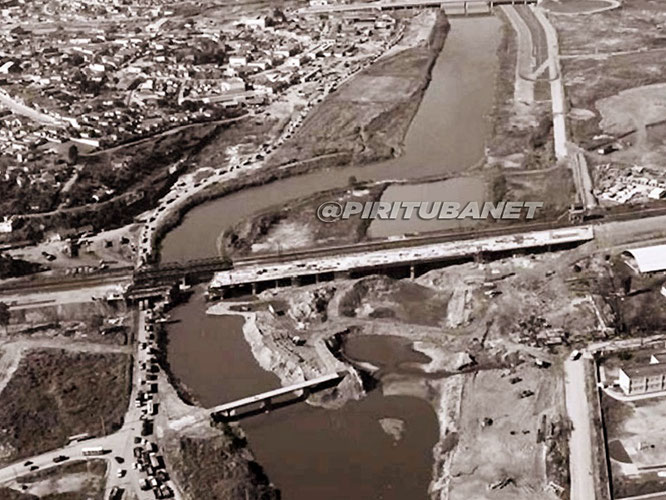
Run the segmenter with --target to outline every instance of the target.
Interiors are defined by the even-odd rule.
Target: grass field
[[[85,432],[95,435],[114,432],[122,425],[123,417],[128,405],[130,364],[131,357],[121,354],[103,354],[73,353],[56,349],[32,350],[23,357],[17,370],[0,395],[0,427],[4,432],[0,436],[1,464],[60,447],[67,443],[68,436]]]

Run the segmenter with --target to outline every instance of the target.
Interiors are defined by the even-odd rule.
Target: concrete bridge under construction
[[[362,3],[318,5],[302,8],[299,12],[303,14],[338,13],[364,11],[379,11],[421,8],[441,8],[447,15],[490,14],[495,6],[506,5],[537,5],[541,0],[398,0],[396,1],[382,1]]]
[[[217,406],[210,409],[209,412],[213,418],[231,419],[240,417],[237,410],[246,409],[259,404],[254,410],[250,409],[246,414],[251,414],[269,410],[274,406],[275,399],[285,395],[297,393],[301,392],[300,398],[306,399],[309,393],[318,389],[328,388],[340,382],[345,375],[345,372],[328,374],[320,377],[251,396]],[[275,405],[280,405],[289,404],[283,402]]]
[[[405,247],[360,250],[348,253],[298,257],[294,259],[270,262],[250,261],[244,265],[236,261],[233,268],[217,272],[209,286],[209,292],[213,297],[230,295],[235,291],[257,293],[262,288],[284,285],[314,283],[325,280],[399,269],[408,270],[411,278],[415,277],[417,269],[444,263],[495,256],[510,255],[517,252],[571,247],[594,239],[594,232],[591,225],[508,234],[481,238],[422,244]]]

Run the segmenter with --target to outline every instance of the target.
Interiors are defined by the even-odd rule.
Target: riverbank
[[[400,154],[405,136],[430,81],[432,68],[444,44],[449,28],[448,21],[442,12],[425,11],[414,17],[402,20],[408,25],[400,41],[392,47],[389,54],[358,73],[325,98],[310,114],[295,134],[273,153],[266,158],[261,166],[227,181],[212,184],[200,189],[173,208],[168,208],[152,236],[153,255],[158,259],[158,252],[165,235],[178,226],[188,212],[197,205],[254,187],[267,185],[273,182],[330,168],[354,165],[361,166]],[[211,145],[191,159],[201,167],[219,168],[219,159],[215,165],[210,152]],[[336,114],[346,114],[344,120],[332,118]],[[321,136],[322,132],[327,136],[325,141]]]
[[[296,346],[293,337],[276,320],[275,314],[263,307],[252,312],[240,311],[238,304],[219,303],[207,309],[207,314],[216,315],[240,315],[244,320],[242,329],[245,340],[250,347],[253,357],[261,368],[276,375],[280,380],[282,386],[287,386],[334,372],[347,372],[348,374],[343,380],[330,394],[312,394],[308,400],[310,404],[331,409],[339,408],[350,400],[358,400],[365,396],[365,391],[359,374],[351,367],[342,362],[333,355],[326,342],[335,337],[329,332],[320,332],[307,339],[307,345],[300,349],[291,349]],[[295,291],[290,300],[291,309],[286,314],[291,317],[302,314],[311,318],[317,314],[315,309],[320,308],[332,291],[321,290],[314,293],[310,291]],[[248,304],[240,308],[251,307],[257,309],[257,304]]]
[[[331,224],[320,220],[316,216],[318,207],[323,203],[333,201],[343,206],[347,203],[367,203],[379,201],[384,191],[392,183],[384,182],[360,183],[350,178],[350,186],[346,188],[328,190],[284,205],[275,206],[241,220],[222,234],[218,247],[221,254],[226,255],[232,258],[258,252],[278,252],[291,249],[304,248],[314,248],[334,242],[336,245],[357,243],[365,239],[366,233],[371,221],[355,217],[344,220],[338,220]]]
[[[160,404],[163,408],[156,423],[162,438],[161,445],[164,451],[164,457],[178,485],[188,498],[199,500],[237,499],[252,498],[267,500],[276,500],[280,498],[278,490],[271,484],[249,448],[246,437],[242,429],[236,424],[217,423],[214,427],[201,408],[184,404],[180,393],[164,379],[167,377],[161,374],[159,381],[161,389]]]
[[[430,81],[432,68],[444,44],[450,26],[443,12],[427,10],[409,18],[410,14],[398,14],[400,21],[406,24],[401,40],[367,68],[342,85],[316,108],[306,119],[298,131],[275,153],[269,158],[268,166],[276,167],[322,155],[344,153],[350,156],[350,163],[360,165],[402,155],[404,138]]]

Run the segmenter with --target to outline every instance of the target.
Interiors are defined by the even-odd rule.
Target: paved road
[[[516,68],[514,92],[514,102],[523,102],[531,105],[534,101],[534,82],[525,78],[529,75],[531,75],[534,69],[534,60],[532,56],[533,49],[531,32],[528,26],[513,6],[505,5],[500,8],[506,15],[510,22],[517,36],[518,51]]]
[[[592,500],[596,498],[595,492],[592,457],[592,437],[590,417],[590,408],[585,389],[585,360],[582,358],[576,361],[568,360],[564,363],[566,404],[567,411],[573,425],[573,429],[570,439],[570,450],[571,500]]]
[[[542,8],[537,7],[532,10],[545,32],[548,46],[548,59],[553,121],[555,152],[557,159],[564,159],[567,155],[567,135],[565,117],[565,96],[559,63],[559,47],[557,34],[554,28],[547,18]]]
[[[29,118],[46,125],[62,125],[62,122],[54,117],[38,111],[24,104],[17,101],[4,91],[0,91],[0,103],[8,108],[15,113]]]

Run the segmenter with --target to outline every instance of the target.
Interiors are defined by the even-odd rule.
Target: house
[[[658,187],[653,188],[648,195],[648,198],[651,199],[658,200],[666,197],[666,189]]]
[[[15,219],[12,217],[5,216],[3,221],[0,221],[0,233],[9,233],[13,232]]]
[[[230,56],[229,59],[229,66],[234,67],[241,67],[247,65],[247,58],[243,56]]]

